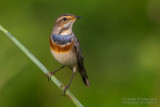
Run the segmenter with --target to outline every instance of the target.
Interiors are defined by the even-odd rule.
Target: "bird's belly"
[[[54,57],[60,64],[71,67],[76,65],[77,63],[77,59],[76,55],[72,49],[66,52],[58,52],[51,49],[51,52]]]

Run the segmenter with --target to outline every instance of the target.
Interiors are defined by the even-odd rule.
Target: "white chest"
[[[76,55],[72,49],[67,52],[57,52],[51,49],[51,52],[55,59],[61,64],[66,66],[70,66],[71,67],[76,65],[77,63],[77,59]]]

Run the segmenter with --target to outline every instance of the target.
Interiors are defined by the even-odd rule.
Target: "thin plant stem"
[[[0,25],[0,31],[1,31],[16,45],[17,45],[18,48],[23,52],[24,52],[24,54],[28,56],[40,69],[47,75],[51,76],[51,77],[51,80],[63,91],[65,87],[64,86],[54,75],[49,74],[49,71],[48,70],[36,57],[24,46],[9,32]],[[67,95],[69,99],[78,107],[83,107],[83,106],[75,97],[68,89],[65,94],[66,94],[66,97]]]

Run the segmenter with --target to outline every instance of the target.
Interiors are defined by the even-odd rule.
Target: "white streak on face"
[[[76,22],[72,20],[70,21],[63,26],[65,28],[70,27],[68,29],[63,31],[61,34],[62,35],[67,35],[72,33],[72,28],[74,22]]]
[[[70,21],[63,26],[65,28],[69,27],[72,22],[73,21]]]

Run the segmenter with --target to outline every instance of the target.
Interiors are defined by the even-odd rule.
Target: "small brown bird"
[[[65,14],[63,15],[62,15],[57,19],[53,28],[53,30],[50,39],[50,49],[53,56],[59,63],[63,65],[62,67],[52,72],[49,72],[53,75],[59,70],[63,68],[65,66],[69,67],[73,72],[73,74],[69,83],[65,88],[64,90],[64,94],[69,87],[74,76],[77,70],[78,70],[80,74],[85,85],[89,86],[90,83],[89,82],[88,78],[84,65],[83,60],[83,56],[81,51],[80,44],[77,38],[73,32],[72,33],[72,28],[73,24],[76,20],[80,18],[79,16],[75,16],[71,14]]]

